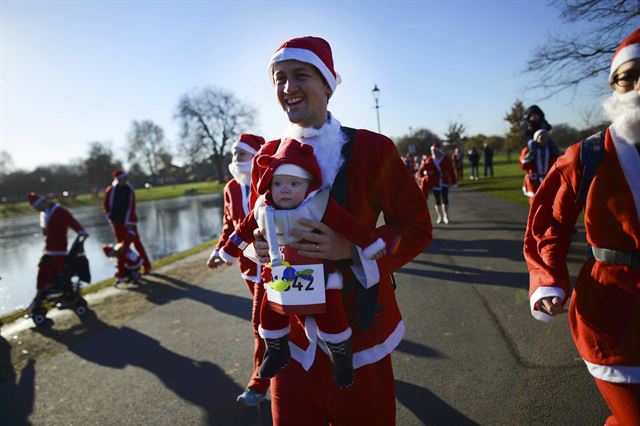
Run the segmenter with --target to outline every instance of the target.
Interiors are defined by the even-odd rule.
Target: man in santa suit
[[[533,137],[523,149],[520,156],[520,168],[526,172],[524,179],[522,190],[524,195],[528,197],[530,202],[547,174],[550,168],[555,162],[559,156],[559,152],[556,145],[550,139],[549,133],[546,129],[542,128],[534,132]]]
[[[232,146],[233,157],[228,169],[233,177],[224,187],[224,207],[222,232],[216,246],[212,252],[207,264],[210,268],[214,269],[225,263],[219,255],[219,251],[227,242],[235,229],[242,221],[249,212],[249,201],[251,177],[251,162],[255,154],[265,142],[262,137],[250,134],[242,134]],[[254,360],[252,374],[244,392],[237,397],[237,401],[249,406],[255,406],[266,399],[266,393],[269,387],[269,380],[260,378],[258,372],[265,350],[264,340],[259,336],[258,329],[260,321],[260,313],[261,303],[264,293],[264,288],[261,282],[261,266],[243,256],[239,260],[240,273],[253,297],[251,319],[254,337]]]
[[[437,216],[437,224],[441,223],[450,224],[450,219],[448,210],[449,200],[448,195],[450,187],[454,187],[458,184],[450,157],[444,154],[439,143],[434,143],[431,147],[431,155],[421,166],[417,173],[419,179],[421,179],[420,186],[427,197],[429,192],[433,192],[435,200],[435,205]]]
[[[106,216],[111,225],[116,241],[127,244],[132,244],[143,259],[143,274],[148,274],[151,269],[151,262],[140,239],[137,227],[137,222],[135,192],[134,188],[128,183],[128,173],[121,170],[115,170],[112,175],[113,179],[112,184],[106,187],[103,203],[103,209]]]
[[[68,210],[56,203],[50,201],[41,195],[34,192],[29,192],[27,197],[31,207],[35,210],[40,212],[40,224],[45,241],[44,253],[38,265],[37,288],[39,291],[53,284],[63,270],[67,252],[67,233],[69,228],[73,229],[78,235],[89,235]]]
[[[463,179],[464,169],[464,158],[463,150],[458,146],[456,146],[452,155],[451,158],[453,164],[456,172],[456,179],[459,181]]]
[[[570,147],[551,169],[532,201],[524,243],[524,253],[530,273],[530,307],[534,318],[545,321],[562,312],[571,295],[566,259],[577,218],[584,207],[586,237],[591,247],[591,255],[582,268],[577,280],[569,308],[572,333],[577,348],[612,413],[606,425],[640,425],[640,116],[640,28],[623,42],[615,53],[611,64],[609,81],[614,93],[604,101],[605,113],[613,123],[601,134]],[[581,151],[593,143],[593,149],[584,152],[603,152],[585,198],[579,194],[585,194],[585,175],[591,175],[590,168],[582,165],[592,163],[586,155],[581,158]]]
[[[269,64],[269,72],[273,82],[276,96],[290,123],[283,136],[292,138],[312,146],[321,169],[323,181],[331,186],[332,196],[344,207],[372,228],[376,228],[380,214],[384,214],[385,223],[376,229],[386,245],[386,255],[376,261],[363,256],[361,247],[355,246],[319,221],[299,220],[301,224],[314,228],[313,232],[293,231],[294,235],[303,241],[291,244],[302,256],[322,259],[342,273],[344,280],[343,288],[344,308],[352,329],[353,366],[355,370],[355,383],[346,389],[339,388],[333,379],[326,346],[319,337],[314,317],[290,316],[290,346],[292,360],[271,382],[273,420],[275,425],[323,425],[329,422],[334,425],[395,425],[395,388],[390,354],[401,341],[405,328],[395,297],[390,275],[421,252],[431,242],[431,225],[425,199],[399,155],[392,141],[382,135],[368,131],[345,128],[328,110],[328,102],[340,80],[334,69],[331,47],[325,40],[315,37],[301,37],[284,42],[274,53]],[[257,240],[254,245],[260,261],[265,264],[269,260],[268,243]],[[257,186],[260,176],[260,168],[252,167],[251,206],[257,198]],[[264,144],[258,154],[273,155],[279,149],[280,139]]]

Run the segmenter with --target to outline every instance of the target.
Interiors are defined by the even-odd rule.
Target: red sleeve
[[[109,201],[111,192],[113,187],[108,185],[105,189],[104,194],[103,205],[103,209],[104,213],[108,215],[110,211]]]
[[[332,198],[330,198],[324,215],[323,216],[322,222],[329,226],[332,230],[336,232],[348,240],[364,249],[377,240],[378,236],[373,228],[368,226],[354,215],[340,205]]]
[[[449,157],[445,157],[446,164],[446,168],[445,172],[447,175],[447,182],[454,185],[457,184],[457,180],[456,175],[454,171],[453,164]]]
[[[578,154],[579,150],[575,144],[551,169],[549,173],[545,178],[533,199],[528,218],[524,242],[524,255],[530,275],[530,297],[540,286],[554,286],[562,288],[567,298],[570,294],[570,286],[566,260],[570,246],[572,235],[576,233],[575,224],[584,204],[575,202],[578,185],[581,179],[580,165]]]
[[[535,162],[534,162],[530,160],[532,159],[528,158],[529,151],[528,147],[524,147],[521,152],[520,157],[520,167],[521,169],[526,171],[530,170],[534,170],[535,166]]]
[[[68,210],[65,209],[63,210],[64,214],[64,222],[67,226],[71,228],[77,233],[78,233],[85,230],[82,226],[74,217]]]
[[[223,247],[231,234],[234,230],[234,226],[232,212],[232,197],[230,183],[228,183],[224,189],[224,198],[223,217],[223,221],[221,233],[216,248],[218,250]]]
[[[257,222],[254,216],[254,212],[252,210],[238,225],[235,229],[235,233],[239,235],[242,239],[244,241],[249,244],[254,242],[254,236],[253,234],[254,230],[258,228]]]

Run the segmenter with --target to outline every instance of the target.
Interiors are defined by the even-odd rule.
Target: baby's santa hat
[[[276,153],[271,156],[265,154],[259,155],[256,159],[256,165],[264,170],[258,182],[257,190],[260,195],[266,194],[269,191],[272,178],[276,175],[290,175],[312,180],[309,186],[308,193],[320,188],[322,184],[322,174],[314,153],[312,146],[303,144],[296,140],[291,138],[286,138],[281,143]]]
[[[119,170],[115,170],[112,174],[113,179],[120,181],[118,180],[120,180],[128,177],[128,173],[122,170],[118,169]]]
[[[640,59],[640,28],[632,32],[620,45],[613,56],[610,69],[609,80],[610,85],[613,81],[613,77],[619,66],[628,61],[635,59]]]
[[[242,134],[238,139],[232,146],[232,151],[236,149],[240,149],[250,153],[250,154],[255,155],[257,152],[265,142],[264,138],[256,135],[250,134]]]
[[[45,197],[35,192],[28,192],[27,197],[31,207],[34,209],[39,205],[45,201],[46,201]]]
[[[542,129],[539,129],[534,133],[533,138],[536,142],[538,139],[538,137],[544,134],[548,134],[548,132],[546,129],[540,128]]]
[[[332,93],[341,82],[341,77],[335,72],[331,47],[327,41],[319,37],[307,36],[288,40],[279,46],[269,62],[269,67],[270,76],[273,82],[273,65],[278,62],[290,60],[295,60],[310,64],[317,68],[326,81],[330,88]]]

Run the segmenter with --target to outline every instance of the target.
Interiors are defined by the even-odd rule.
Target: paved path
[[[460,188],[451,194],[453,225],[435,225],[434,241],[428,250],[396,274],[397,294],[407,327],[407,335],[393,357],[396,379],[398,425],[574,425],[603,424],[607,411],[571,342],[566,317],[548,325],[535,322],[528,312],[526,268],[521,255],[521,241],[527,209]],[[127,290],[110,289],[95,305],[96,315],[80,324],[68,312],[55,319],[56,326],[33,332],[4,328],[0,342],[0,371],[6,372],[0,384],[0,424],[64,425],[77,424],[121,425],[126,424],[173,425],[270,425],[269,405],[252,410],[234,402],[246,382],[252,344],[249,325],[250,298],[234,267],[212,273],[203,268],[207,252],[158,271],[145,285]],[[8,360],[10,352],[15,362],[18,352],[34,350],[30,346],[47,348],[47,355],[38,355],[17,375]],[[570,269],[575,277],[584,244],[576,244]],[[143,308],[125,309],[135,303]],[[129,313],[118,316],[119,308]]]

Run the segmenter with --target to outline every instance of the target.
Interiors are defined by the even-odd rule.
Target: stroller
[[[46,320],[46,314],[49,306],[54,305],[60,309],[73,309],[76,314],[80,317],[86,316],[88,309],[88,305],[86,301],[80,294],[80,287],[82,282],[90,283],[91,278],[88,259],[86,258],[84,250],[84,245],[87,235],[78,235],[72,244],[67,254],[62,272],[52,285],[38,291],[27,311],[25,318],[31,318],[37,327],[44,324]]]

